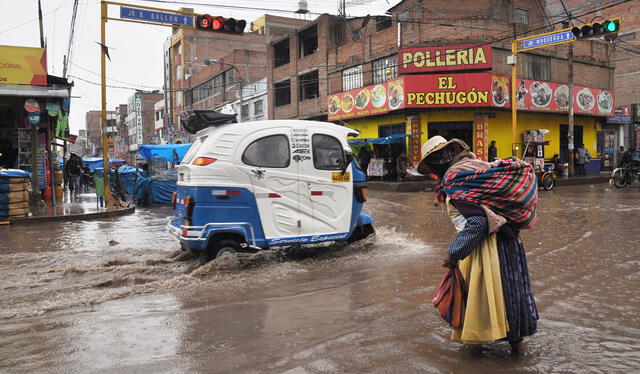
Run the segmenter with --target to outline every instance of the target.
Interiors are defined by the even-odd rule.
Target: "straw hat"
[[[417,165],[417,171],[421,174],[425,175],[432,172],[426,160],[428,156],[444,148],[448,145],[453,143],[457,143],[461,146],[463,150],[468,150],[469,148],[467,144],[461,140],[455,138],[448,141],[442,136],[437,135],[428,139],[423,145],[421,149],[422,158],[421,162]]]

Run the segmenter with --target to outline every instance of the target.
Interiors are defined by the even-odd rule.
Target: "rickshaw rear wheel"
[[[223,239],[214,243],[210,250],[210,255],[214,258],[218,258],[222,256],[227,253],[234,255],[241,250],[240,243],[232,239]]]

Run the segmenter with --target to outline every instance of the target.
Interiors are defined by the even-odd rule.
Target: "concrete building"
[[[137,157],[138,148],[142,144],[152,144],[155,140],[155,104],[164,97],[164,93],[151,93],[137,92],[129,98],[127,106],[127,115],[125,120],[127,132],[127,139],[129,154],[128,154],[130,161],[134,161]]]
[[[85,126],[87,133],[88,144],[91,150],[91,156],[102,156],[102,112],[98,110],[87,111],[85,117]],[[115,115],[115,111],[107,111],[107,117]]]
[[[165,144],[168,142],[167,135],[168,126],[166,126],[166,122],[167,117],[165,114],[165,102],[164,98],[154,104],[154,140],[155,144]]]

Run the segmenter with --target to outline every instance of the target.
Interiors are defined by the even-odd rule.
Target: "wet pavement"
[[[195,261],[180,254],[177,243],[164,231],[165,217],[172,213],[168,206],[137,210],[134,214],[109,219],[0,228],[0,372],[157,373],[191,372],[214,373],[542,373],[627,373],[640,371],[640,293],[636,290],[640,279],[640,185],[615,190],[605,185],[586,185],[540,191],[539,222],[534,229],[523,233],[540,318],[539,333],[527,340],[527,354],[523,357],[510,357],[506,342],[467,347],[449,341],[450,330],[436,314],[430,300],[444,271],[438,265],[454,232],[451,222],[433,204],[433,193],[395,193],[371,191],[366,207],[376,218],[377,236],[352,245],[329,245],[298,251],[267,251],[237,259],[223,258],[198,268]]]

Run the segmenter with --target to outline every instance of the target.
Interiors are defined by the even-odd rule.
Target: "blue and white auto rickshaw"
[[[178,186],[173,198],[175,216],[171,217],[168,227],[178,238],[183,248],[198,254],[202,263],[227,253],[333,241],[357,241],[373,233],[373,217],[361,211],[366,198],[365,175],[354,160],[346,138],[357,134],[354,130],[330,123],[295,120],[280,120],[239,123],[222,123],[210,119],[212,111],[194,111],[183,114],[183,124],[187,129],[200,128],[191,147],[177,168]],[[205,124],[210,127],[194,126],[193,123]]]

